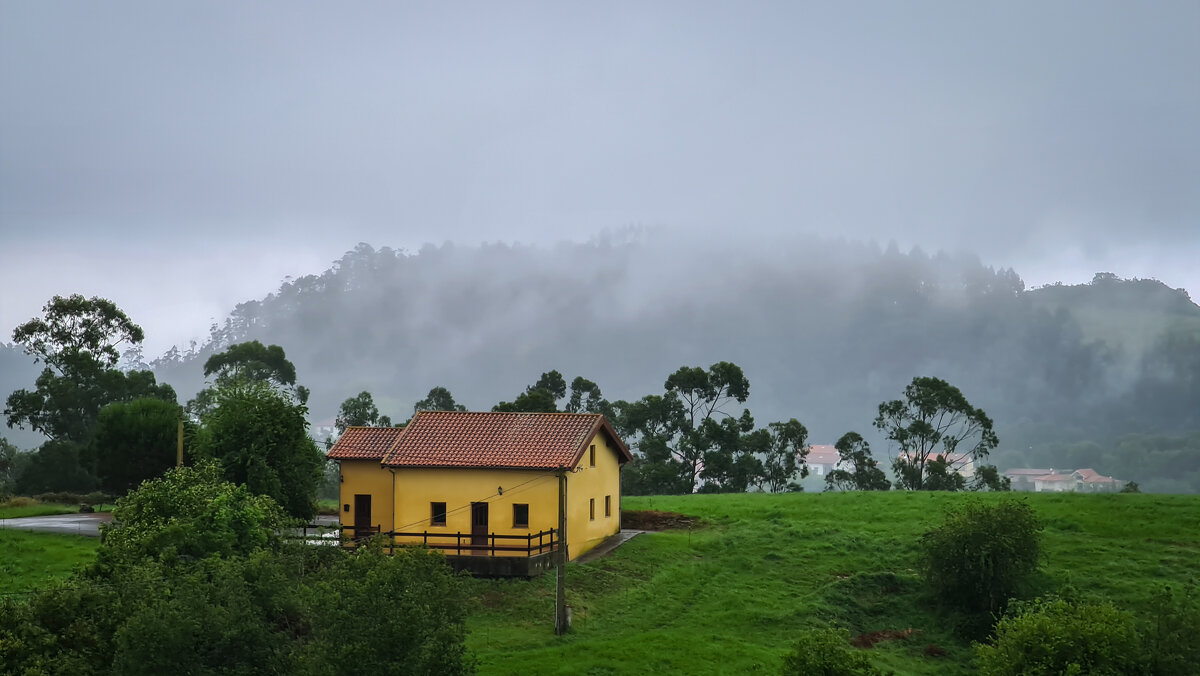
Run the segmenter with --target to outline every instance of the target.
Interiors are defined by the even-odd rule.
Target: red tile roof
[[[1050,469],[1022,468],[1008,469],[1004,474],[1007,476],[1026,476],[1035,477],[1053,474],[1054,470]]]
[[[811,445],[809,451],[806,462],[809,464],[822,464],[835,465],[840,462],[840,454],[833,445]]]
[[[399,467],[470,467],[552,469],[576,464],[596,434],[606,433],[623,463],[633,457],[602,414],[421,411],[413,417],[398,440],[383,459],[383,465]]]
[[[1062,482],[1063,481],[1074,481],[1074,477],[1072,475],[1064,474],[1049,474],[1047,475],[1035,477],[1035,480],[1042,481]]]
[[[357,459],[382,460],[386,454],[403,432],[403,428],[389,427],[348,427],[327,454],[328,459]]]
[[[1112,483],[1116,481],[1111,477],[1102,475],[1092,469],[1086,468],[1082,469],[1076,470],[1075,474],[1080,476],[1081,480],[1087,483]]]

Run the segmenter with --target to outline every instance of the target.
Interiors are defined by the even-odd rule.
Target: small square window
[[[591,444],[589,451],[589,463],[593,468],[596,464],[596,460],[595,445]]]
[[[430,524],[436,526],[446,526],[447,517],[446,502],[431,502],[431,519]]]
[[[611,496],[606,494],[605,499],[605,517],[611,517]]]
[[[595,498],[589,499],[590,516],[590,520],[595,520]]]
[[[513,526],[516,528],[527,528],[529,524],[529,508],[528,504],[513,504]]]

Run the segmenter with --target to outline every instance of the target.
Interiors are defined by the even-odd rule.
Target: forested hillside
[[[469,409],[484,410],[513,397],[546,370],[595,380],[606,398],[632,400],[661,391],[666,377],[682,365],[703,366],[726,360],[741,366],[752,385],[747,405],[759,421],[798,419],[808,426],[810,443],[831,443],[849,429],[875,440],[871,426],[879,402],[896,397],[915,375],[933,375],[953,383],[994,419],[1001,444],[991,458],[998,466],[1090,467],[1152,490],[1200,490],[1200,310],[1185,293],[1152,280],[1122,280],[1100,273],[1091,284],[1027,289],[1016,271],[990,268],[973,256],[926,253],[835,241],[807,240],[756,251],[733,244],[675,242],[650,237],[635,242],[604,240],[544,247],[497,244],[428,246],[412,253],[361,244],[320,273],[287,281],[266,298],[241,303],[202,343],[171,351],[151,363],[160,380],[173,384],[184,402],[203,386],[201,365],[206,357],[235,342],[254,339],[284,346],[310,396],[311,419],[332,419],[341,401],[368,389],[383,413],[402,421],[433,386],[446,386]],[[1,347],[3,392],[29,386],[37,372],[15,348]]]
[[[201,386],[199,362],[215,350],[247,338],[283,345],[311,392],[313,419],[332,418],[340,401],[366,388],[385,412],[402,420],[433,385],[447,386],[470,409],[489,409],[551,368],[596,380],[608,398],[632,399],[661,389],[664,378],[678,367],[728,360],[742,366],[752,385],[748,406],[760,420],[801,419],[814,443],[829,443],[850,428],[868,433],[878,402],[894,397],[915,374],[936,375],[958,386],[994,419],[1002,442],[994,457],[999,465],[1084,466],[1155,485],[1128,449],[1152,446],[1160,453],[1165,490],[1199,489],[1200,449],[1186,434],[1200,430],[1200,310],[1185,293],[1152,280],[1125,281],[1103,273],[1087,286],[1052,286],[1030,291],[1012,269],[994,270],[973,257],[813,239],[768,251],[657,241],[631,243],[606,241],[543,248],[517,245],[443,246],[405,252],[359,244],[324,272],[285,282],[274,295],[240,304],[203,344],[184,352],[175,349],[152,364],[185,397]]]

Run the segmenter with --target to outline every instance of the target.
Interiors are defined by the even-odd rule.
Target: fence
[[[473,544],[473,538],[480,537],[471,533],[381,531],[379,526],[357,529],[352,526],[324,526],[317,524],[310,524],[301,528],[298,536],[306,542],[330,540],[335,532],[340,543],[351,546],[370,537],[377,535],[387,536],[395,545],[418,544],[460,556],[464,553],[493,556],[524,556],[529,557],[556,550],[558,543],[557,533],[554,528],[524,535],[508,535],[491,532],[486,535],[487,544]]]

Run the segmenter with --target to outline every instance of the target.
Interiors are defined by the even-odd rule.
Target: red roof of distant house
[[[403,428],[393,427],[348,427],[327,454],[328,459],[353,459],[382,460],[386,454],[403,432]]]
[[[1050,474],[1036,477],[1036,480],[1045,481],[1073,481],[1074,479],[1073,475],[1063,474]]]
[[[1016,468],[1014,469],[1009,469],[1003,473],[1007,476],[1029,476],[1031,477],[1049,475],[1054,473],[1054,469],[1042,469],[1020,468]]]
[[[1082,481],[1089,483],[1114,483],[1115,481],[1112,477],[1101,475],[1093,469],[1088,468],[1076,470],[1075,474],[1079,475]]]
[[[809,451],[806,461],[809,464],[835,465],[840,462],[840,455],[833,445],[811,445]]]
[[[622,463],[631,460],[632,456],[604,416],[596,414],[422,411],[416,414],[383,459],[383,465],[399,467],[469,467],[547,469],[575,466],[597,433],[607,434]]]

